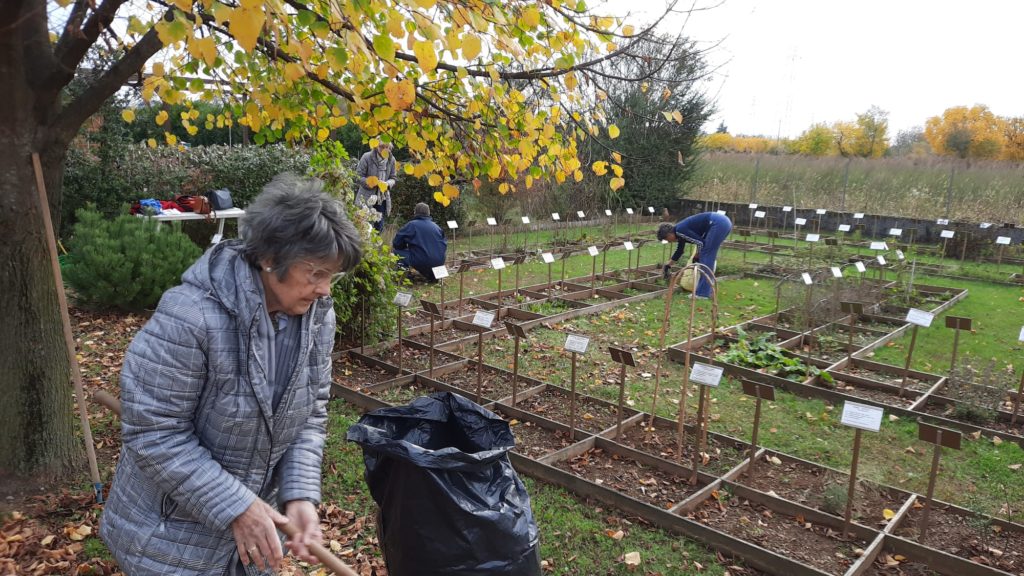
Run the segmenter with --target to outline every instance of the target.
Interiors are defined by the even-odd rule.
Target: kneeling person
[[[431,220],[429,206],[423,202],[416,204],[414,211],[414,218],[403,226],[394,237],[392,245],[394,251],[401,259],[398,265],[414,269],[431,282],[436,281],[431,268],[445,263],[447,243],[441,228]]]

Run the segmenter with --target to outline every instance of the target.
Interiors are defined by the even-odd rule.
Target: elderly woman
[[[315,561],[306,546],[321,539],[318,515],[322,454],[325,438],[335,320],[330,294],[332,283],[361,260],[360,239],[339,202],[322,192],[320,182],[283,174],[274,179],[249,206],[241,222],[242,240],[219,242],[185,272],[181,285],[166,291],[156,311],[129,346],[121,377],[123,447],[101,525],[101,535],[126,574],[244,574],[278,567],[283,555],[276,525],[293,523],[300,535],[284,543],[300,560]]]

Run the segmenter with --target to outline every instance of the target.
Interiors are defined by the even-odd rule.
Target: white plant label
[[[802,275],[803,282],[807,285],[812,285],[813,283],[812,277],[811,277],[809,273],[805,272]]]
[[[827,210],[825,209],[817,209],[816,212],[817,215],[825,215],[827,212]]]
[[[889,246],[884,242],[875,241],[870,243],[870,250],[876,250],[887,251]]]
[[[717,210],[716,213],[720,215],[724,216],[726,215],[726,211],[724,210]]]
[[[878,432],[882,421],[884,410],[879,407],[856,403],[847,401],[844,405],[841,419],[841,423],[844,425],[869,431]]]
[[[843,232],[848,232],[851,230],[851,226],[848,224],[842,224],[838,226],[838,231]]]
[[[530,224],[531,222],[529,216],[523,216],[522,215],[521,220],[523,224]]]
[[[552,213],[551,216],[552,220],[557,221],[561,220],[560,219],[560,217],[559,213],[555,212],[557,213]]]
[[[457,221],[453,220],[450,220],[446,222],[449,229],[457,229],[458,225]]]
[[[782,209],[783,212],[791,212],[793,208],[792,206],[783,206]]]
[[[401,307],[406,307],[410,304],[412,297],[412,293],[402,292],[398,292],[393,299],[393,303]]]
[[[625,243],[624,241],[624,246],[625,250],[630,251],[634,249],[634,244],[630,241],[626,241]]]
[[[445,265],[441,265],[432,268],[432,272],[436,279],[441,279],[449,277],[449,273],[447,268]]]
[[[905,254],[899,249],[898,248],[895,252],[898,259],[899,260],[904,260],[905,258]]]
[[[749,205],[749,209],[754,210],[756,210],[759,206],[759,204],[755,203],[750,203]]]
[[[584,211],[577,211],[577,217],[581,219],[585,219],[585,215]]]
[[[554,258],[552,254],[548,252],[544,252],[546,253],[542,253],[541,257],[543,262],[549,264],[553,263],[555,259]]]
[[[795,224],[799,226],[804,226],[807,222],[805,218],[796,218],[795,220]]]
[[[990,228],[992,224],[987,222],[984,222],[980,224],[980,228],[985,229]]]
[[[944,226],[949,225],[949,220],[947,219],[938,219],[937,222],[938,225],[940,225]]]
[[[630,215],[633,215],[634,213],[633,209],[631,208],[626,208],[626,213]]]
[[[491,311],[477,311],[473,317],[472,324],[486,328],[490,328],[495,316],[495,313]]]
[[[1024,341],[1024,327],[1022,327],[1019,336],[1019,341]]]
[[[853,216],[854,219],[863,219],[865,215],[864,213],[855,213]]]
[[[595,246],[591,246],[589,247],[588,248],[588,253],[593,257],[595,257],[599,255],[599,251],[597,247]]]
[[[655,210],[653,206],[649,206],[648,208],[648,212],[651,214],[654,214]]]
[[[997,237],[996,242],[997,245],[1009,245],[1011,241],[1011,237],[999,236],[1001,237]]]
[[[605,212],[606,216],[611,217],[613,214],[611,210],[610,209],[606,209]]]
[[[666,240],[661,240],[661,244],[668,244],[668,241]]]
[[[766,212],[764,211],[756,211],[754,214],[756,218],[763,218],[766,216]]]
[[[866,267],[864,263],[860,261],[856,262],[855,261],[855,266],[856,270],[860,273],[865,273],[866,271]]]
[[[940,233],[940,237],[943,238],[947,239],[952,238],[955,236],[955,231],[951,230],[942,230]]]
[[[889,231],[889,235],[898,237],[902,235],[903,230],[899,228],[891,228]]]
[[[589,344],[589,337],[580,335],[568,334],[565,341],[564,348],[566,351],[580,353],[585,353]]]
[[[910,308],[907,313],[905,321],[912,324],[926,328],[930,326],[934,318],[932,313],[918,309]]]
[[[491,260],[491,265],[493,269],[498,270],[504,269],[506,266],[504,259],[500,257]]]
[[[690,376],[690,380],[702,385],[713,387],[718,387],[724,371],[722,367],[695,362],[691,370]]]
[[[809,233],[806,237],[806,241],[811,242],[818,242],[820,239],[820,234],[814,233]]]
[[[496,218],[492,217],[488,217],[486,221],[488,225],[492,226],[496,226],[497,224]]]
[[[211,239],[211,244],[217,244],[222,240],[223,236],[223,235],[218,233],[214,235]]]
[[[834,278],[842,278],[843,274],[842,270],[838,267],[831,267],[830,269]]]
[[[877,260],[880,265],[884,266],[886,265],[886,261],[883,255],[877,255]]]

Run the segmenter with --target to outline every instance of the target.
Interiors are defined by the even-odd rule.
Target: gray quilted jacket
[[[100,532],[121,568],[129,575],[185,574],[222,574],[237,556],[230,523],[258,497],[278,506],[293,499],[320,500],[321,461],[326,431],[326,407],[331,379],[330,355],[335,334],[335,317],[330,299],[318,300],[303,317],[298,363],[275,413],[256,330],[264,304],[249,265],[240,256],[240,243],[229,240],[212,248],[183,275],[183,284],[165,292],[155,313],[129,346],[121,377],[122,447],[111,492],[102,517]]]

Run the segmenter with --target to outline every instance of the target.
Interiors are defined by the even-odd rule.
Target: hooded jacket
[[[334,342],[335,320],[331,299],[321,298],[302,316],[298,360],[275,413],[257,328],[265,305],[250,264],[241,257],[239,241],[227,241],[214,246],[184,273],[182,284],[165,292],[156,311],[129,346],[121,376],[122,448],[109,498],[102,516],[100,532],[121,568],[131,575],[172,574],[184,575],[223,574],[237,552],[230,524],[258,497],[275,506],[297,499],[320,500],[320,477],[331,376],[330,353]]]
[[[447,242],[441,229],[429,216],[417,216],[404,225],[396,234],[392,242],[392,247],[396,250],[408,251],[407,264],[418,270],[422,268],[427,269],[444,264],[446,257]]]

